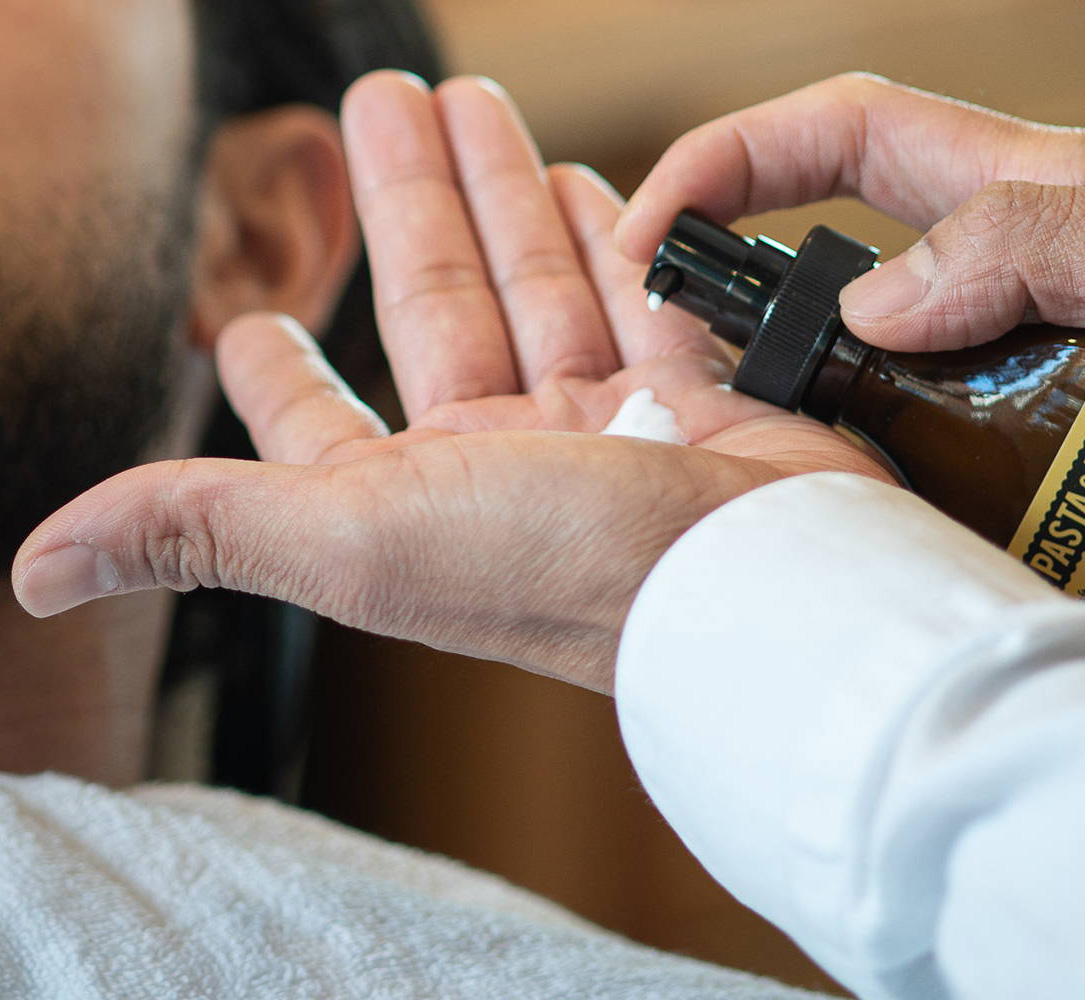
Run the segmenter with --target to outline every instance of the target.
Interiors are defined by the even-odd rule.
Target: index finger
[[[388,436],[388,428],[376,414],[362,403],[327,361],[314,339],[289,317],[270,314],[250,314],[232,322],[215,344],[219,375],[228,399],[246,428],[259,455],[265,461],[287,464],[325,464],[356,457],[358,443]]]
[[[727,225],[738,217],[839,196],[854,196],[902,222],[926,230],[988,184],[1005,178],[1055,184],[1079,184],[1085,175],[1085,141],[1078,130],[1041,125],[901,85],[867,74],[845,74],[703,125],[680,139],[668,150],[630,202],[615,232],[620,249],[630,258],[647,263],[681,210],[695,209]]]

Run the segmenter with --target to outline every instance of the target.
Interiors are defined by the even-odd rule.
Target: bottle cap
[[[809,384],[840,334],[839,292],[851,281],[875,265],[878,251],[826,227],[818,225],[807,235],[790,268],[784,273],[736,372],[734,387],[740,391],[791,410],[797,410],[801,405]]]
[[[791,410],[799,410],[808,386],[841,333],[838,294],[848,283],[875,265],[879,251],[821,225],[810,231],[797,253],[763,237],[751,241],[690,213],[682,213],[658,253],[645,283],[656,305],[668,299],[710,322],[711,330],[746,351],[735,375],[734,387],[744,393]]]

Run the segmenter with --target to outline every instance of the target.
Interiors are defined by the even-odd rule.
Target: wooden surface
[[[749,914],[708,878],[646,802],[622,751],[609,701],[513,670],[331,630],[325,634],[321,723],[315,740],[310,794],[313,804],[385,836],[459,857],[544,893],[639,940],[811,986],[829,983],[781,934]],[[456,70],[493,75],[517,97],[548,158],[590,162],[628,194],[671,140],[701,121],[844,70],[862,69],[1029,117],[1066,124],[1085,123],[1084,3],[996,0],[856,4],[821,0],[624,0],[431,0]],[[827,222],[894,253],[906,247],[915,234],[850,203],[837,202],[745,222],[743,226],[794,244],[815,220]]]

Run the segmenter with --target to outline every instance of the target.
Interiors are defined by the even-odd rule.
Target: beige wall
[[[582,160],[607,173],[627,194],[671,139],[703,121],[843,71],[864,70],[1015,114],[1061,124],[1085,124],[1085,4],[1069,0],[869,0],[863,4],[838,0],[584,0],[428,0],[456,71],[489,74],[504,84],[519,101],[548,158]],[[904,247],[908,232],[843,210],[858,235],[895,252]],[[772,221],[780,239],[797,240],[815,218],[833,223],[841,209],[800,213],[796,221]]]
[[[498,871],[642,940],[813,986],[827,983],[781,936],[738,906],[702,872],[646,802],[625,759],[607,700],[515,671],[329,630],[325,636],[324,711],[314,751],[312,802],[366,828]],[[703,120],[846,69],[865,69],[1022,115],[1063,123],[1085,122],[1085,3],[1042,0],[917,0],[858,4],[816,0],[430,0],[456,70],[492,75],[513,91],[550,159],[580,159],[597,167],[628,193],[671,139]],[[895,253],[913,237],[907,230],[847,204],[837,203],[747,223],[744,228],[795,243],[814,221],[826,221]]]

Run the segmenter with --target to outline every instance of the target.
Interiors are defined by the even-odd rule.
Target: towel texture
[[[118,794],[56,775],[31,778],[0,777],[0,997],[159,1000],[414,998],[421,1000],[571,998],[590,1000],[677,1000],[716,997],[737,1000],[797,1000],[814,994],[633,945],[500,880],[449,861],[375,840],[305,813],[231,793],[184,786],[149,786]]]

